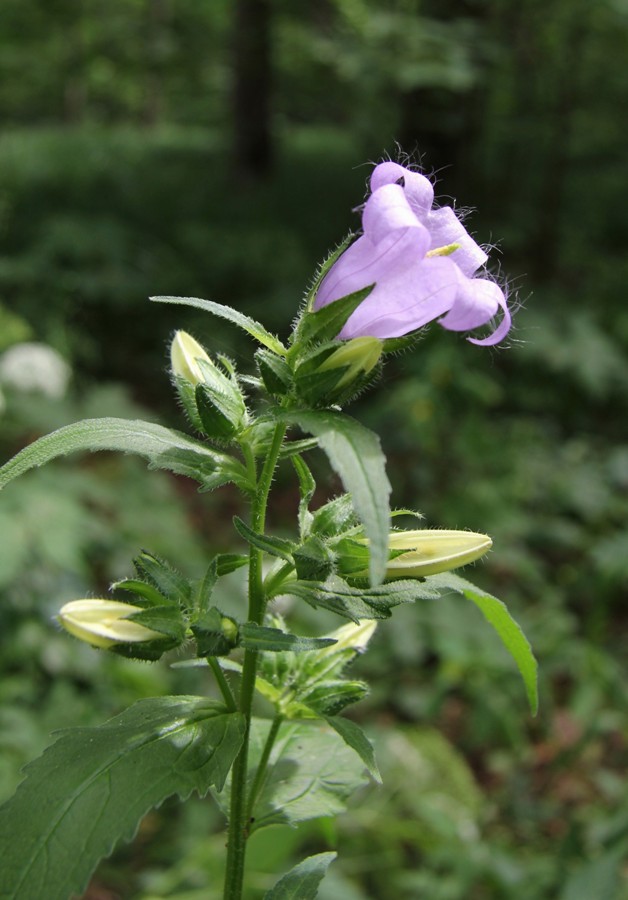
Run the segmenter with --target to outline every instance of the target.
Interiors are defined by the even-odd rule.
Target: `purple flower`
[[[370,180],[371,193],[364,206],[362,218],[363,233],[336,261],[320,284],[313,306],[317,309],[374,283],[374,289],[350,317],[338,336],[343,339],[365,336],[392,338],[408,334],[437,319],[440,325],[452,331],[468,331],[488,323],[501,308],[503,315],[501,321],[491,335],[483,339],[468,338],[474,344],[493,345],[502,340],[511,328],[511,318],[503,291],[490,279],[473,276],[487,261],[487,255],[468,233],[451,207],[432,208],[435,193],[427,177],[392,162],[383,162],[375,167]]]

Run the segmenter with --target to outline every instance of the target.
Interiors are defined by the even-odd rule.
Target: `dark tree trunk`
[[[240,175],[257,178],[267,174],[270,170],[272,162],[272,147],[270,121],[271,68],[270,25],[270,0],[235,0],[233,51],[234,55],[233,111],[234,123],[234,160]]]

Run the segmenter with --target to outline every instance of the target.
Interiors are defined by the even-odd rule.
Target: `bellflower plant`
[[[224,813],[228,830],[223,895],[226,900],[244,897],[247,839],[260,828],[335,814],[364,779],[381,780],[369,736],[343,711],[366,695],[369,686],[345,671],[356,656],[367,651],[377,625],[403,603],[435,603],[446,593],[474,604],[503,641],[521,673],[533,712],[537,708],[536,664],[527,641],[502,602],[453,571],[481,558],[492,547],[491,537],[469,531],[397,527],[398,515],[391,511],[385,459],[377,436],[343,411],[345,406],[376,379],[388,354],[410,344],[415,333],[433,320],[449,331],[470,332],[502,316],[490,337],[468,337],[476,345],[495,345],[507,335],[511,321],[504,293],[482,270],[488,259],[450,207],[435,208],[433,187],[424,175],[389,161],[375,166],[362,216],[363,234],[348,241],[322,265],[286,343],[258,322],[226,305],[191,297],[156,297],[152,300],[195,307],[245,330],[256,343],[255,373],[240,374],[233,362],[179,329],[171,342],[170,378],[193,435],[147,422],[114,418],[90,419],[60,429],[26,447],[0,469],[0,488],[27,470],[74,451],[114,450],[141,454],[150,465],[195,480],[203,492],[231,483],[240,491],[246,515],[233,517],[234,552],[212,554],[200,579],[180,572],[174,564],[145,550],[134,556],[133,573],[112,585],[113,598],[71,600],[59,611],[58,622],[69,634],[99,650],[152,661],[176,649],[176,664],[205,668],[214,678],[216,697],[174,695],[143,699],[101,726],[64,731],[41,757],[29,765],[23,784],[0,811],[1,858],[0,895],[15,900],[64,900],[83,892],[96,865],[120,840],[131,840],[143,815],[172,795],[209,794]],[[324,848],[286,873],[265,893],[266,900],[313,899],[335,853]],[[294,531],[277,535],[267,527],[267,513],[276,467],[291,467],[300,495]],[[346,623],[328,633],[305,635],[277,614],[274,599],[288,595],[297,604],[328,610]],[[248,579],[248,610],[244,618],[216,605],[216,584],[240,568]],[[316,484],[307,459],[320,449],[344,485],[342,494],[313,506]]]

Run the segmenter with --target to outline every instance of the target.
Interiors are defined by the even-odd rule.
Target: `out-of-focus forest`
[[[466,222],[501,269],[518,312],[508,347],[485,350],[433,325],[415,351],[388,362],[381,384],[354,407],[356,416],[383,435],[396,505],[421,509],[427,525],[489,532],[495,549],[469,576],[506,601],[535,647],[541,670],[541,714],[531,719],[517,672],[474,609],[447,602],[395,611],[355,669],[375,687],[355,712],[376,743],[385,787],[369,789],[339,821],[264,830],[251,842],[252,900],[301,854],[338,846],[340,855],[319,893],[323,900],[621,900],[628,897],[628,699],[628,434],[628,164],[625,125],[628,102],[628,2],[622,0],[344,0],[297,3],[284,0],[3,0],[0,21],[0,453],[2,461],[39,435],[86,415],[138,416],[185,428],[166,374],[168,339],[179,326],[247,367],[253,347],[229,327],[188,309],[149,304],[150,294],[194,295],[233,305],[285,336],[318,261],[353,227],[372,162],[387,156],[421,163],[435,178],[441,200],[476,209]],[[210,689],[207,676],[108,657],[61,635],[51,618],[64,601],[103,594],[111,582],[130,573],[130,559],[142,546],[165,556],[190,575],[200,575],[207,550],[224,549],[238,498],[228,490],[201,496],[183,480],[147,470],[136,459],[102,454],[55,463],[8,487],[0,497],[0,796],[11,794],[23,765],[46,747],[52,729],[102,721],[142,695]],[[133,843],[120,847],[95,875],[86,900],[207,900],[221,895],[221,816],[208,800],[168,805],[146,817]],[[280,475],[273,528],[288,529],[297,500],[288,471]],[[316,475],[329,492],[339,489],[321,462]],[[291,614],[312,628],[311,614],[294,607]],[[341,623],[318,615],[318,628]]]

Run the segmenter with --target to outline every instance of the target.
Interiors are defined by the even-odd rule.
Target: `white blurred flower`
[[[44,343],[27,342],[13,345],[0,356],[0,382],[22,391],[36,391],[54,399],[61,399],[66,392],[71,374],[70,367],[57,351]]]

